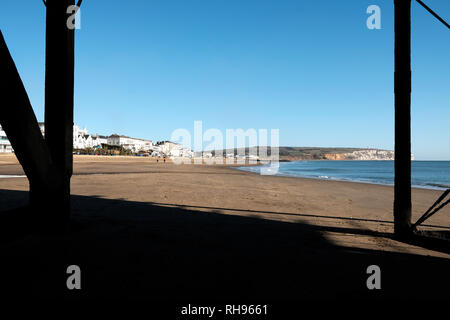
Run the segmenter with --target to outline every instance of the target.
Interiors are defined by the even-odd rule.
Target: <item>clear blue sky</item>
[[[118,1],[84,0],[82,5],[81,30],[76,31],[75,122],[94,133],[109,134],[116,133],[156,140],[168,139],[175,128],[192,129],[194,120],[202,120],[204,129],[249,128],[280,128],[280,144],[294,146],[327,146],[393,148],[393,0],[302,1],[298,0],[138,0]],[[416,3],[413,3],[413,101],[412,105],[413,151],[417,159],[450,159],[450,31]],[[41,0],[2,0],[0,6],[0,26],[27,90],[38,119],[43,120],[44,105],[45,9]],[[381,7],[382,30],[368,30],[366,26],[366,9],[371,3]],[[450,0],[425,0],[427,4],[450,21]]]

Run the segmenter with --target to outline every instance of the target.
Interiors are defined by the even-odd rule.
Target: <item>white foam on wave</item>
[[[390,186],[394,185],[394,179],[392,174],[392,180],[385,176],[378,177],[367,176],[367,172],[361,171],[361,176],[354,176],[358,171],[353,170],[348,171],[353,174],[350,176],[341,175],[335,177],[332,172],[330,175],[325,175],[324,172],[311,172],[311,170],[300,171],[295,168],[291,168],[297,163],[293,162],[286,163],[280,163],[280,168],[274,174],[278,176],[286,176],[302,178],[325,180],[340,181],[352,182]],[[450,183],[426,182],[419,183],[415,181],[413,175],[412,184],[413,188],[436,190],[445,190],[450,188]],[[267,165],[262,166],[244,167],[237,168],[246,171],[257,172],[262,168],[267,167]],[[305,161],[300,163],[303,167],[309,163]],[[370,161],[361,161],[366,164],[371,163]],[[310,162],[314,165],[318,162]],[[313,167],[314,171],[320,171]],[[432,176],[428,180],[433,181]],[[381,162],[374,162],[375,164],[379,164]],[[328,170],[330,168],[324,168]],[[351,167],[346,169],[352,169]],[[450,181],[450,175],[448,179]],[[325,162],[319,162],[322,163],[327,163]]]
[[[24,178],[27,176],[25,175],[0,175],[0,179],[3,178]]]

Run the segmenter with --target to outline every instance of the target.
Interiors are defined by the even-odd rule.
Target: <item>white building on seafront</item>
[[[150,140],[128,137],[128,136],[113,134],[107,138],[107,144],[113,146],[120,146],[126,149],[136,153],[141,151],[146,152],[151,151],[154,143]]]
[[[0,125],[0,153],[12,153],[13,151],[11,144],[7,137],[5,132],[4,131]]]
[[[173,157],[180,157],[189,158],[193,156],[193,153],[191,149],[185,148],[180,144],[169,141],[161,141],[163,142],[158,142],[156,146],[154,147],[154,151],[158,153],[158,155]]]
[[[102,147],[102,144],[107,144],[107,137],[99,135],[89,135],[86,128],[80,129],[80,127],[74,124],[73,131],[73,148],[75,149],[98,148]],[[14,152],[10,142],[1,126],[0,127],[0,153],[10,153]],[[44,137],[45,135],[45,126],[44,122],[39,122],[38,124],[41,132]]]
[[[135,153],[144,152],[151,154],[154,156],[180,157],[189,158],[193,157],[193,151],[187,148],[185,148],[180,144],[169,141],[162,141],[157,143],[156,145],[150,140],[129,137],[127,136],[114,134],[110,136],[95,135],[89,134],[87,128],[81,128],[77,125],[73,125],[73,148],[76,150],[82,150],[90,148],[101,148],[107,145],[122,147]],[[10,142],[0,125],[0,153],[10,153],[14,152]],[[38,125],[43,136],[45,136],[45,124],[39,121]]]
[[[81,129],[78,125],[74,125],[73,136],[73,148],[76,149],[99,148],[108,143],[108,137],[96,134],[96,135],[89,134],[86,128]]]
[[[0,153],[13,153],[14,151],[10,142],[4,130],[3,130],[1,124],[0,126]],[[44,124],[43,122],[39,122],[38,124],[42,134],[44,134],[45,130],[44,129]]]

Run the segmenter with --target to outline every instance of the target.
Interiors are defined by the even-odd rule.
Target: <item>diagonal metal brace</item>
[[[417,221],[412,227],[414,228],[422,223],[448,204],[449,202],[450,204],[450,199],[442,203],[441,203],[450,192],[450,189],[447,189],[423,215]]]
[[[40,184],[47,182],[52,174],[52,163],[48,149],[39,128],[38,123],[22,81],[0,30],[0,71],[0,124],[6,133],[15,153],[27,176],[30,181]]]
[[[448,28],[450,29],[450,25],[436,13],[424,3],[420,0],[415,0],[422,6],[430,13],[441,22]]]

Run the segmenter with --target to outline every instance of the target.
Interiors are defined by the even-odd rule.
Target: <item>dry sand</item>
[[[343,294],[358,298],[372,294],[365,286],[365,268],[372,263],[385,268],[385,291],[376,297],[394,297],[399,294],[418,298],[436,286],[444,291],[435,290],[436,296],[446,298],[445,285],[449,284],[448,270],[450,259],[450,251],[418,244],[409,244],[393,239],[392,187],[358,183],[257,175],[225,166],[183,165],[157,162],[150,158],[75,156],[72,183],[74,228],[63,242],[68,249],[64,256],[88,270],[86,297],[113,296],[147,297],[164,299],[193,297],[228,298],[232,297],[265,298],[338,297]],[[27,178],[0,179],[0,210],[10,209],[26,202]],[[413,222],[427,209],[442,192],[413,188]],[[30,239],[4,243],[8,252],[20,259],[31,259],[22,252],[32,253],[42,240]],[[450,206],[427,221],[423,229],[450,231]],[[14,157],[0,155],[0,174],[24,174]],[[429,270],[414,283],[409,282],[423,268]],[[48,262],[40,262],[43,274],[49,275]],[[117,280],[116,287],[107,281],[109,275]],[[108,271],[107,263],[119,265]]]

